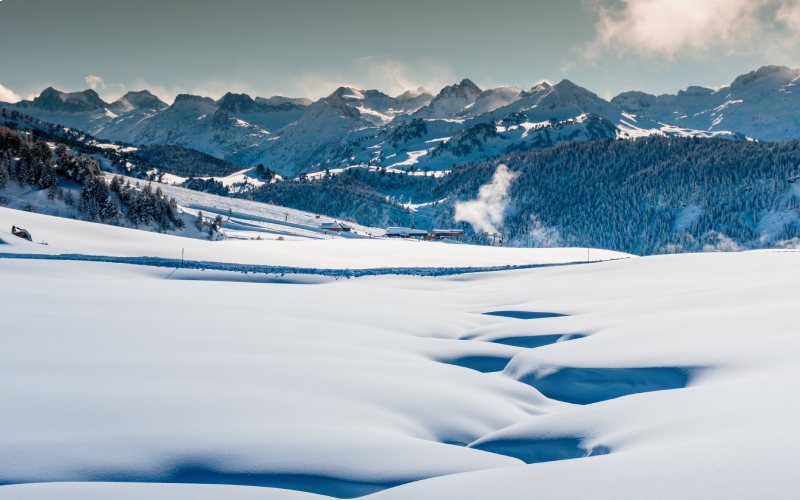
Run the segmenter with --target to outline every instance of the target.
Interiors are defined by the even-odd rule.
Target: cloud
[[[97,92],[105,99],[111,101],[121,97],[126,92],[127,88],[125,84],[119,83],[107,83],[103,77],[97,75],[89,74],[84,79],[89,88]]]
[[[105,82],[103,78],[99,76],[90,74],[85,77],[86,84],[93,90],[97,91],[102,90],[106,88]]]
[[[349,86],[361,89],[378,89],[390,95],[397,95],[409,90],[422,87],[435,93],[444,86],[458,81],[446,63],[432,59],[423,59],[415,61],[413,67],[394,59],[380,56],[364,56],[353,59],[348,67],[338,71],[306,73],[290,83],[291,91],[282,93],[290,95],[300,95],[311,98],[317,98],[327,96],[337,88],[343,86]]]
[[[502,225],[509,202],[508,193],[510,186],[520,173],[510,171],[506,165],[501,164],[496,169],[490,182],[480,187],[477,199],[469,201],[456,203],[454,218],[455,222],[468,222],[478,232],[497,233]]]
[[[800,36],[800,1],[793,2],[787,2],[780,6],[776,13],[776,19],[797,36]]]
[[[370,57],[357,60],[360,64],[356,64],[355,72],[364,74],[365,84],[362,88],[376,88],[391,95],[397,95],[406,91],[422,87],[432,91],[437,91],[443,87],[456,81],[456,78],[450,70],[448,66],[440,61],[417,61],[413,71],[405,64],[395,60]]]
[[[0,84],[0,102],[5,102],[14,103],[20,101],[21,97],[10,89]]]
[[[596,15],[595,37],[584,49],[584,55],[591,60],[609,53],[630,53],[643,57],[658,57],[671,60],[681,55],[690,54],[698,55],[719,50],[728,55],[750,52],[764,53],[800,41],[800,3],[796,0],[617,0],[611,3],[607,0],[594,0],[589,4]]]

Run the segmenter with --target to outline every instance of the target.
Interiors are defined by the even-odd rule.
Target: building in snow
[[[428,239],[432,240],[445,239],[457,239],[465,235],[464,231],[460,229],[434,229],[428,234]]]
[[[352,228],[348,225],[344,223],[338,222],[325,222],[320,224],[320,228],[327,231],[340,232],[351,232]]]
[[[429,234],[428,231],[422,230],[403,227],[390,227],[386,229],[385,236],[393,238],[413,238],[422,239],[427,238]]]

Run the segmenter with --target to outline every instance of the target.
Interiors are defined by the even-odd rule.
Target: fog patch
[[[455,203],[454,221],[459,222],[468,222],[476,232],[497,233],[503,224],[505,212],[509,204],[508,192],[513,181],[518,177],[519,173],[510,171],[506,165],[500,164],[496,169],[490,182],[480,187],[477,199],[469,201]]]

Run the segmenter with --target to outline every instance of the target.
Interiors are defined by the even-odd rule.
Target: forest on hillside
[[[774,142],[755,142],[709,139],[655,137],[633,140],[605,140],[565,144],[541,150],[518,152],[492,161],[466,166],[443,178],[434,188],[434,197],[448,197],[450,202],[440,205],[436,218],[440,221],[452,220],[454,201],[475,197],[480,186],[489,181],[497,165],[503,163],[519,175],[511,186],[503,233],[508,244],[522,246],[588,246],[618,250],[639,254],[756,248],[798,245],[800,236],[800,141]]]
[[[87,156],[74,154],[63,144],[59,144],[53,149],[47,142],[35,139],[31,136],[0,126],[0,205],[9,203],[7,191],[21,192],[26,199],[35,200],[37,192],[45,193],[49,204],[63,207],[65,214],[71,213],[84,220],[116,225],[153,228],[162,231],[169,231],[183,228],[184,224],[175,201],[164,196],[160,189],[132,184],[116,176],[109,183],[103,179],[100,166],[95,160]],[[37,210],[30,201],[28,210]]]
[[[506,164],[517,176],[508,193],[508,208],[497,239],[476,233],[469,224],[461,223],[472,243],[499,241],[515,246],[589,246],[642,254],[741,249],[799,245],[800,237],[800,141],[764,142],[711,139],[651,137],[633,140],[609,139],[569,143],[542,149],[519,151],[487,161],[456,167],[452,172],[439,178],[358,168],[314,179],[302,178],[269,184],[239,195],[252,199],[353,220],[371,226],[403,225],[429,228],[454,226],[454,204],[477,197],[480,186],[488,182],[499,164]],[[195,183],[201,189],[231,195],[220,183]],[[406,204],[432,203],[423,211],[413,213]]]

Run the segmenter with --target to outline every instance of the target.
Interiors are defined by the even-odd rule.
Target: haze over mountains
[[[170,106],[146,90],[129,92],[115,102],[104,102],[94,90],[66,93],[48,87],[36,99],[1,106],[88,133],[102,139],[139,145],[167,144],[188,147],[246,167],[261,163],[282,174],[290,175],[358,164],[366,164],[403,169],[415,168],[444,169],[514,151],[548,146],[564,142],[609,138],[633,138],[654,135],[713,137],[774,141],[800,137],[800,96],[797,92],[800,70],[769,65],[736,78],[730,85],[716,90],[693,86],[674,95],[657,96],[637,91],[625,92],[608,101],[566,79],[554,85],[543,82],[526,89],[511,87],[483,89],[467,79],[444,88],[435,95],[421,88],[392,97],[380,91],[340,87],[327,97],[315,101],[277,96],[268,98],[229,93],[217,100],[202,96],[178,95]]]

